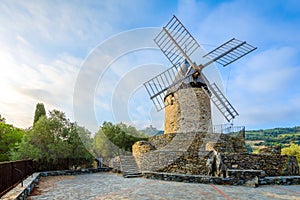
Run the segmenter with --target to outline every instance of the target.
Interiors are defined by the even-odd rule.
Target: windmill
[[[158,112],[166,107],[165,118],[165,133],[172,132],[181,132],[184,130],[199,130],[207,131],[211,125],[211,111],[210,102],[212,102],[228,122],[236,117],[238,113],[219,88],[216,83],[210,83],[208,79],[203,73],[203,69],[215,62],[220,64],[224,67],[237,60],[256,49],[256,48],[246,42],[234,38],[221,45],[208,53],[202,56],[207,62],[197,64],[192,59],[200,48],[199,44],[179,20],[174,14],[174,16],[154,39],[155,42],[163,53],[171,63],[172,67],[144,83],[146,89]],[[196,123],[204,126],[202,127],[195,127]]]

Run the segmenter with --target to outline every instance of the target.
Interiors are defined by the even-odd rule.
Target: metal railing
[[[23,184],[23,180],[27,177],[33,173],[33,161],[31,160],[20,160],[22,161],[8,162],[0,162],[0,197],[4,195],[7,191],[14,187],[15,185],[20,183],[20,181],[22,186]]]
[[[220,124],[222,125],[217,125],[213,126],[213,132],[216,133],[229,134],[240,133],[244,133],[245,131],[245,126],[234,126],[230,124]]]

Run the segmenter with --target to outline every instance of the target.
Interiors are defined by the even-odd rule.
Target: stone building
[[[265,154],[257,155],[247,153],[245,142],[245,131],[244,127],[227,132],[229,134],[223,134],[222,129],[217,130],[212,126],[211,113],[211,106],[209,92],[206,86],[199,76],[194,76],[195,72],[187,63],[183,64],[179,73],[175,80],[181,78],[179,75],[182,74],[186,77],[180,84],[177,84],[168,90],[164,100],[166,106],[165,111],[165,121],[164,134],[148,138],[148,141],[139,141],[132,146],[133,156],[120,157],[120,168],[126,176],[152,172],[192,175],[206,175],[210,172],[207,166],[207,162],[210,158],[212,152],[217,152],[218,157],[222,159],[222,165],[224,169],[228,169],[232,173],[241,172],[253,173],[253,170],[258,170],[255,175],[259,173],[270,176],[295,175],[299,175],[299,168],[296,158],[284,155],[276,154]]]
[[[212,129],[211,118],[211,109],[210,100],[201,87],[200,84],[193,86],[189,85],[185,87],[180,89],[173,93],[166,96],[165,101],[174,101],[165,108],[165,115],[164,132],[165,134],[174,133],[180,133],[200,131],[203,132],[207,132]]]
[[[177,76],[174,81],[181,78],[181,76],[186,77],[182,83],[170,88],[165,97],[164,102],[166,106],[165,111],[164,132],[165,134],[174,133],[182,133],[199,131],[202,132],[206,132],[211,131],[212,127],[211,112],[211,106],[210,99],[204,91],[208,91],[206,86],[200,76],[194,76],[195,71],[186,60],[181,66],[181,68]]]

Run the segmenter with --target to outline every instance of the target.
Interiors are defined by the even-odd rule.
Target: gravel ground
[[[89,174],[73,176],[42,177],[38,186],[27,199],[31,200],[60,199],[62,200],[71,199],[98,200],[103,199],[137,199],[141,200],[152,199],[203,199],[207,200],[212,199],[260,199],[258,200],[270,199],[274,200],[281,199],[294,199],[300,200],[300,185],[284,186],[261,186],[257,188],[252,188],[241,186],[226,186],[206,184],[200,184],[173,182],[146,179],[142,178],[124,178],[120,175],[109,173],[98,173],[94,174]]]

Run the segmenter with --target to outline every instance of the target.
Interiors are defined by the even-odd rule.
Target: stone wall
[[[148,142],[143,145],[138,142],[133,145],[133,153],[139,166],[142,171],[164,171],[169,172],[170,170],[179,173],[194,174],[192,173],[201,174],[206,170],[206,154],[210,151],[206,151],[207,143],[211,142],[213,147],[220,152],[230,152],[228,153],[242,152],[246,152],[245,144],[243,138],[237,137],[233,137],[227,134],[219,134],[192,132],[187,133],[166,134],[149,138]],[[177,171],[169,168],[168,166],[179,169]],[[151,151],[150,149],[156,149]]]
[[[244,170],[261,170],[265,171],[266,175],[269,176],[295,175],[299,175],[299,167],[296,159],[294,156],[280,155],[266,155],[246,154],[234,153],[232,154],[221,154],[224,163],[228,169],[232,169],[232,168]],[[205,151],[197,154],[190,154],[188,153],[183,155],[170,165],[163,168],[158,171],[160,172],[176,173],[185,174],[205,175],[208,173],[208,169],[206,167],[206,161],[208,157],[208,153],[210,153]]]
[[[155,146],[156,150],[145,153],[138,152],[137,150],[139,149],[143,152],[143,148],[136,148],[133,154],[135,157],[137,163],[142,171],[156,171],[167,166],[171,164],[180,157],[183,153],[187,152],[191,144],[194,140],[196,133],[179,133],[177,134],[166,134],[162,136],[156,138],[155,142],[159,145],[159,148]],[[169,143],[165,141],[170,140]],[[136,146],[136,144],[133,145]]]
[[[264,170],[268,176],[289,175],[299,175],[299,167],[297,162],[296,157],[292,156],[273,154],[275,155],[269,154],[224,154],[222,157],[224,164],[229,168],[231,168],[235,167],[239,169],[245,169]]]
[[[144,172],[143,175],[145,178],[163,180],[168,181],[172,181],[192,183],[212,184],[227,185],[243,185],[252,187],[256,187],[257,185],[251,185],[247,184],[246,179],[235,179],[236,175],[233,175],[233,177],[225,178],[226,179],[219,177],[212,177],[200,175],[195,175],[179,174],[159,172]],[[250,170],[246,171],[240,171],[244,173],[239,176],[246,176],[244,177],[250,176],[246,174],[249,173],[253,176],[259,177],[258,178],[258,185],[298,185],[300,184],[300,176],[287,176],[265,177],[261,177],[259,173],[261,173],[254,170]]]
[[[270,147],[265,147],[259,150],[259,154],[279,154],[280,156],[281,152],[281,147],[279,146],[272,146]]]
[[[207,133],[205,136],[205,142],[206,146],[205,150],[208,151],[215,150],[219,152],[226,153],[243,153],[247,152],[246,146],[245,143],[245,132],[243,131],[236,135],[224,134],[212,133]]]
[[[232,136],[227,134],[217,134],[201,133],[197,133],[188,133],[166,134],[150,138],[145,148],[138,145],[136,145],[141,147],[135,149],[134,153],[136,160],[142,171],[152,171],[173,173],[206,175],[208,171],[206,164],[207,159],[212,148],[220,152],[224,163],[228,169],[257,170],[264,170],[268,176],[291,175],[299,175],[299,167],[296,158],[292,156],[269,154],[258,154],[260,155],[246,153],[244,133],[241,133],[236,136]]]
[[[155,146],[150,142],[146,141],[139,141],[135,143],[132,147],[132,153],[133,155],[142,154],[148,153],[148,152],[156,150]]]
[[[212,147],[213,148],[219,152],[236,153],[246,152],[247,150],[246,151],[244,132],[242,132],[234,136],[227,134],[211,133],[207,133],[195,132],[193,133],[197,135],[198,140],[195,140],[193,144],[196,152],[199,148],[200,151],[206,150],[210,151]],[[165,134],[148,138],[148,140],[155,148],[156,149],[160,149],[166,147],[173,139],[177,135],[182,135],[182,139],[186,139],[185,136],[188,137],[191,133],[172,133],[168,134]],[[193,136],[192,140],[197,139]],[[203,138],[200,141],[199,138]],[[177,136],[176,139],[178,138]]]
[[[211,106],[209,97],[204,92],[201,87],[191,87],[187,86],[184,88],[182,88],[173,93],[169,94],[165,99],[165,103],[169,105],[165,109],[165,125],[164,130],[165,134],[174,133],[178,133],[193,132],[198,131],[205,132],[210,131],[212,127],[211,120]]]
[[[150,142],[154,145],[156,149],[158,149],[162,148],[168,144],[176,135],[177,134],[164,134],[162,135],[155,136],[153,137],[149,137],[148,140]]]

